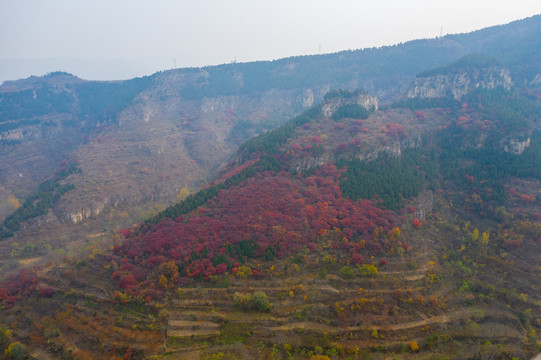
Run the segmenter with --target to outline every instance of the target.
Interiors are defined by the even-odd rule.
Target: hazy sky
[[[394,44],[420,38],[430,38],[445,34],[469,32],[489,26],[501,24],[541,13],[541,1],[535,0],[251,0],[0,0],[0,82],[60,70],[67,71],[85,79],[122,79],[151,74],[157,71],[177,67],[212,65],[236,61],[270,60],[296,55],[324,53]]]

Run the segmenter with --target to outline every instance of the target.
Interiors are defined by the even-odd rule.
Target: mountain
[[[6,309],[3,324],[17,317],[16,339],[33,339],[27,343],[34,355],[46,353],[53,358],[92,358],[96,356],[141,358],[159,353],[161,358],[256,358],[274,355],[304,358],[319,355],[337,358],[393,356],[408,358],[412,356],[474,358],[531,357],[538,349],[540,280],[535,266],[541,245],[538,221],[541,211],[537,195],[541,188],[541,136],[539,121],[541,106],[537,97],[501,87],[493,89],[477,88],[457,101],[452,95],[446,98],[404,98],[391,106],[364,108],[375,99],[363,91],[333,91],[321,103],[275,129],[248,140],[209,186],[141,223],[125,229],[107,241],[88,244],[82,256],[18,273],[2,281],[1,300]]]
[[[89,82],[61,72],[2,85],[2,184],[6,213],[1,229],[4,277],[0,283],[0,348],[10,355],[29,352],[35,358],[248,358],[387,358],[528,358],[540,351],[540,283],[538,274],[541,165],[539,58],[539,16],[499,27],[385,48],[247,64],[233,64],[201,69],[179,69],[129,81]]]
[[[44,77],[5,82],[0,88],[0,154],[3,164],[0,170],[0,221],[12,215],[10,228],[2,231],[5,236],[14,233],[15,237],[0,242],[1,259],[7,259],[12,251],[12,242],[20,247],[29,246],[23,257],[36,257],[52,250],[70,251],[68,246],[90,234],[97,237],[143,219],[209,182],[243,141],[263,131],[268,131],[321,100],[330,89],[363,89],[383,102],[391,101],[410,88],[413,80],[417,89],[428,86],[422,72],[447,65],[471,53],[495,59],[498,69],[506,69],[504,80],[518,86],[539,81],[539,37],[541,17],[535,17],[470,33],[416,41],[393,46],[342,52],[324,55],[295,57],[273,61],[233,64],[201,68],[177,69],[127,81],[105,82],[86,81],[65,73],[52,73]],[[46,195],[38,189],[46,180],[73,187],[61,196]],[[27,200],[50,196],[55,202],[45,201],[22,216],[13,212]],[[56,177],[68,167],[77,167],[65,180]]]

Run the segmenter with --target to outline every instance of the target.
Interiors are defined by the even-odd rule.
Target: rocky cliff
[[[447,96],[450,94],[457,100],[469,92],[478,88],[492,89],[500,86],[506,89],[510,89],[513,84],[511,78],[509,70],[495,66],[487,69],[478,69],[450,74],[437,74],[432,76],[416,78],[411,88],[406,92],[406,96],[410,98],[418,97],[425,98],[439,98]]]
[[[331,117],[332,115],[339,107],[350,104],[360,105],[368,110],[378,110],[378,104],[379,102],[377,97],[362,93],[357,95],[352,98],[345,99],[340,97],[338,98],[331,99],[326,103],[322,106],[322,112],[325,117]]]

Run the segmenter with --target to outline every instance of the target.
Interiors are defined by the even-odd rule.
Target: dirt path
[[[437,316],[431,317],[416,321],[385,325],[372,325],[354,326],[342,328],[327,325],[313,322],[306,322],[290,323],[275,327],[267,327],[266,329],[273,332],[278,331],[283,331],[297,329],[311,330],[332,333],[336,333],[346,331],[352,332],[370,329],[370,330],[387,331],[395,331],[416,328],[438,323],[447,323],[462,318],[470,318],[471,316],[479,313],[479,309],[470,309],[468,310],[462,310]],[[509,317],[508,314],[502,313],[491,313],[486,315]]]

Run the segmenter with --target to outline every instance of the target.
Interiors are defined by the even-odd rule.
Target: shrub
[[[345,279],[350,279],[354,277],[355,275],[354,269],[348,266],[345,266],[340,269],[340,276]]]
[[[20,360],[24,360],[28,359],[27,351],[25,345],[24,345],[19,342],[15,342],[15,343],[10,344],[8,348],[5,350],[5,354],[7,358],[7,359]]]
[[[322,261],[325,266],[332,266],[336,264],[336,259],[331,255],[327,254],[323,257]]]
[[[245,279],[252,275],[253,272],[251,268],[247,266],[240,266],[235,274],[237,278]]]
[[[411,341],[410,344],[410,348],[412,352],[417,352],[419,350],[419,346],[417,342],[415,341]]]
[[[235,307],[244,310],[248,310],[251,308],[252,302],[252,295],[250,294],[244,294],[237,292],[235,292],[233,296],[233,303]]]
[[[351,259],[351,263],[356,264],[354,265],[359,265],[363,263],[365,261],[363,256],[360,254],[356,253],[352,255]]]
[[[42,297],[49,298],[53,296],[55,292],[56,291],[52,288],[48,287],[44,288],[40,288],[38,291],[40,296]]]
[[[269,301],[266,294],[264,292],[260,291],[256,291],[253,295],[252,301],[253,303],[254,308],[259,311],[265,311],[263,312],[269,311],[270,308]]]
[[[234,293],[233,298],[233,303],[236,308],[246,311],[255,310],[263,312],[265,311],[269,311],[270,307],[270,304],[266,294],[261,291],[257,291],[253,294],[244,294],[237,292]]]
[[[5,329],[0,326],[0,351],[1,351],[7,347],[10,341],[12,334],[11,330],[7,329]]]
[[[378,270],[376,266],[372,264],[364,264],[360,266],[357,267],[361,276],[371,277],[375,277],[378,273]]]

